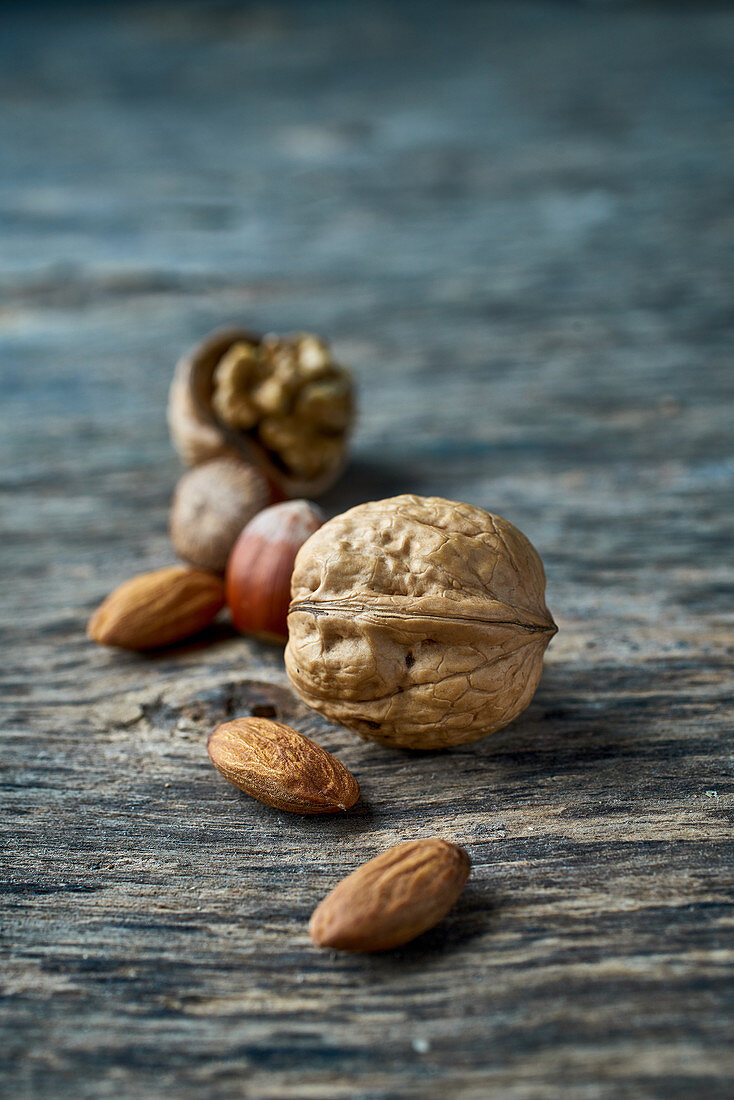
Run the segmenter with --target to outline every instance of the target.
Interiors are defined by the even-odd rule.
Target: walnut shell
[[[287,337],[264,336],[241,328],[212,333],[177,363],[169,394],[168,419],[172,442],[185,464],[196,465],[215,457],[234,456],[254,462],[285,497],[316,496],[332,486],[346,465],[349,433],[354,415],[352,385],[348,372],[332,361],[322,341],[310,335]],[[238,363],[238,348],[243,352]]]
[[[308,705],[366,738],[390,745],[416,749],[435,749],[476,740],[507,725],[527,707],[541,677],[543,652],[557,629],[544,601],[545,577],[541,560],[528,539],[508,521],[471,505],[435,498],[406,495],[357,506],[324,524],[299,550],[292,577],[286,669],[293,686]]]

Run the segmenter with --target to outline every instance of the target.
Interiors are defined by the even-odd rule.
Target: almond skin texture
[[[340,882],[315,910],[309,923],[309,935],[317,946],[353,952],[376,952],[388,950],[405,944],[437,924],[455,903],[470,874],[470,858],[464,849],[437,837],[399,844],[364,864]]]
[[[110,594],[91,617],[87,630],[88,637],[99,644],[134,650],[145,650],[169,645],[186,638],[202,629],[212,621],[224,605],[224,587],[221,580],[207,572],[185,566],[174,566],[139,575],[122,584]]]
[[[222,724],[210,735],[207,748],[211,760],[217,770],[234,785],[258,800],[275,808],[301,814],[330,813],[348,810],[359,798],[359,786],[356,779],[342,763],[319,745],[289,726],[265,718],[249,717]]]

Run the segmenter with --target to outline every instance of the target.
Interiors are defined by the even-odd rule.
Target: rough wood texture
[[[732,728],[732,246],[734,175],[730,96],[734,22],[729,6],[524,4],[173,5],[5,6],[0,65],[2,421],[3,784],[2,1073],[7,1097],[388,1100],[725,1097],[731,1090],[731,778],[725,744]],[[281,652],[212,628],[206,641],[145,658],[96,648],[83,635],[88,613],[119,580],[170,561],[165,509],[178,469],[165,432],[165,395],[175,359],[204,332],[226,323],[327,333],[361,382],[361,416],[352,467],[324,503],[331,512],[377,496],[408,490],[463,498],[507,516],[533,540],[548,567],[548,604],[560,625],[537,696],[526,715],[487,741],[442,754],[416,756],[368,744],[306,712],[286,685]],[[475,869],[457,908],[429,935],[388,958],[336,957],[309,944],[309,912],[344,873],[396,841],[435,834],[467,846]],[[217,722],[254,712],[274,714],[335,751],[359,779],[364,796],[354,812],[330,820],[292,818],[242,796],[209,765],[204,742]]]

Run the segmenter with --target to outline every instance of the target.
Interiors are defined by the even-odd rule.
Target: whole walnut
[[[345,466],[349,434],[354,416],[353,388],[350,373],[334,360],[325,341],[307,332],[289,336],[261,335],[245,330],[235,329],[212,334],[178,362],[170,390],[168,416],[172,441],[183,460],[191,466],[224,455],[234,455],[255,463],[284,497],[315,496],[333,484]]]
[[[412,749],[433,749],[473,741],[506,726],[529,705],[541,676],[543,652],[557,629],[544,601],[545,577],[541,560],[528,539],[508,521],[471,505],[442,499],[405,495],[357,506],[327,522],[300,548],[292,577],[286,668],[291,682],[306,704],[368,739]]]

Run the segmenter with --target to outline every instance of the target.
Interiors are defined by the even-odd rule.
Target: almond
[[[139,575],[122,584],[110,594],[91,617],[87,630],[88,636],[97,643],[134,650],[144,650],[168,645],[196,633],[212,621],[224,605],[224,586],[220,579],[205,571],[185,566],[174,566]]]
[[[219,772],[234,785],[258,800],[278,809],[304,814],[337,812],[351,807],[359,796],[359,786],[356,779],[342,763],[319,745],[289,726],[265,718],[247,717],[222,724],[210,735],[207,748],[212,762]]]
[[[455,903],[469,876],[471,859],[463,848],[437,838],[403,842],[366,863],[342,880],[314,911],[309,924],[309,933],[314,943],[319,946],[354,952],[379,952],[403,945],[434,926]]]

